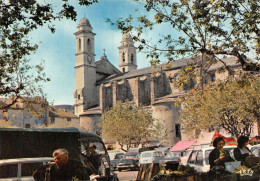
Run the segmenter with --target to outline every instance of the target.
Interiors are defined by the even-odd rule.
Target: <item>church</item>
[[[111,107],[119,100],[123,101],[128,100],[136,104],[137,106],[142,105],[146,106],[151,110],[153,118],[157,119],[167,127],[167,137],[163,142],[164,145],[172,145],[176,143],[180,140],[189,140],[189,135],[185,135],[181,133],[181,126],[178,122],[180,114],[180,107],[174,105],[174,99],[182,94],[186,91],[177,87],[175,82],[180,69],[194,60],[191,58],[187,58],[172,62],[170,68],[160,65],[156,68],[151,66],[137,70],[137,63],[136,48],[130,34],[123,35],[121,43],[118,48],[119,57],[119,69],[112,65],[105,54],[97,61],[95,57],[95,34],[88,19],[84,17],[80,22],[75,33],[76,43],[75,87],[73,95],[75,102],[75,115],[80,116],[80,126],[90,132],[99,134],[98,124],[103,112],[109,107]],[[227,72],[218,73],[216,70],[220,64],[216,64],[209,68],[208,74],[205,81],[212,81],[224,79],[228,76]],[[235,58],[229,58],[227,65],[235,69],[240,69],[239,65],[235,63]],[[160,67],[163,71],[153,73]],[[169,79],[169,76],[174,78],[172,83]]]

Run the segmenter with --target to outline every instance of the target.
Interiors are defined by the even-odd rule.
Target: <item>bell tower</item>
[[[119,48],[118,46],[119,52],[119,67],[120,71],[124,73],[124,72],[128,72],[132,70],[136,70],[137,68],[136,51],[136,47],[134,47],[134,43],[132,38],[130,34],[129,33],[125,33],[127,34],[124,34],[121,42],[121,46]]]
[[[96,73],[95,57],[94,48],[94,37],[96,34],[92,32],[92,28],[88,19],[84,17],[81,20],[77,28],[77,32],[73,33],[76,37],[76,54],[75,77],[75,88],[74,92],[75,108],[75,115],[79,116],[81,114],[87,109],[97,104],[97,100]]]

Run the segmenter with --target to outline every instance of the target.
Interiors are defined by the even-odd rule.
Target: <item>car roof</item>
[[[194,149],[195,151],[200,150],[204,151],[207,150],[212,150],[216,148],[212,146],[208,146],[210,147],[196,148]],[[235,148],[238,146],[225,146],[222,148]]]
[[[139,148],[129,148],[128,152],[138,152]]]
[[[50,161],[54,161],[54,158],[52,157],[39,157],[35,158],[22,158],[12,159],[8,159],[0,160],[0,165],[3,164],[8,164],[20,162],[21,163],[36,162],[41,162]]]
[[[185,152],[187,150],[180,150],[176,151],[170,151],[170,153],[175,152]]]
[[[137,160],[134,158],[121,158],[120,161],[123,160]]]
[[[153,150],[149,151],[145,151],[140,154],[148,153],[152,153],[157,152],[163,153],[160,151],[156,150]]]
[[[126,152],[128,153],[125,153],[123,154],[128,156],[129,155],[138,155],[138,153],[136,152]]]

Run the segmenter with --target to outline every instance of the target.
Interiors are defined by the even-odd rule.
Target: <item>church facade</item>
[[[138,106],[141,105],[147,106],[151,111],[153,117],[163,123],[167,129],[167,137],[163,142],[164,145],[172,145],[181,140],[186,140],[190,137],[181,133],[181,126],[178,122],[181,108],[174,105],[174,99],[184,93],[184,90],[177,87],[175,82],[178,75],[179,70],[190,62],[195,61],[191,58],[183,59],[179,61],[172,62],[170,68],[166,68],[165,65],[160,65],[156,68],[152,67],[137,69],[136,49],[132,37],[128,34],[123,35],[121,44],[118,48],[119,54],[119,69],[110,63],[105,53],[99,60],[95,61],[95,35],[88,19],[82,18],[78,26],[77,32],[75,32],[76,44],[75,87],[74,93],[75,107],[75,115],[80,116],[80,125],[90,132],[100,134],[98,124],[102,114],[107,108],[112,106],[119,100],[123,101],[128,100]],[[229,75],[226,73],[217,73],[216,70],[219,64],[211,66],[206,77],[206,81],[214,81],[218,79],[224,79]],[[227,64],[235,69],[241,69],[236,63],[234,59],[228,59]],[[161,68],[164,71],[153,73]],[[173,82],[169,81],[169,76],[173,78]]]

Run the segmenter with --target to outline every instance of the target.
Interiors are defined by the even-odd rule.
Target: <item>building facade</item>
[[[47,126],[49,124],[48,120],[49,116],[49,105],[47,101],[43,98],[39,97],[34,97],[36,98],[19,98],[16,103],[9,108],[5,110],[0,110],[0,120],[7,121],[9,122],[11,126],[14,126],[24,128],[28,128],[39,127],[45,125]],[[10,104],[11,101],[12,103],[12,98],[7,98],[9,99],[1,99],[0,102],[1,105]]]
[[[51,108],[49,112],[49,127],[69,127],[67,126],[74,127],[80,127],[80,122],[79,117],[75,115],[71,112],[65,109],[57,109]]]
[[[95,57],[94,46],[95,42],[93,30],[88,19],[82,18],[78,26],[77,32],[74,33],[76,38],[76,52],[75,81],[74,99],[75,101],[75,115],[80,116],[80,125],[88,131],[95,133],[100,133],[98,124],[103,112],[109,107],[113,106],[119,100],[123,101],[128,100],[134,103],[138,106],[143,105],[151,109],[153,118],[158,120],[167,127],[167,137],[163,142],[164,145],[172,145],[181,140],[189,139],[189,135],[182,135],[180,130],[181,126],[178,122],[180,114],[180,107],[175,105],[174,99],[182,94],[186,91],[177,87],[176,82],[180,69],[189,63],[194,62],[194,58],[190,58],[182,59],[178,61],[172,62],[170,68],[165,65],[159,65],[156,67],[149,67],[137,69],[136,47],[130,34],[123,35],[121,43],[118,49],[120,55],[118,69],[110,63],[105,53],[99,60],[95,61]],[[222,80],[228,76],[227,72],[218,73],[216,70],[223,64],[218,63],[208,68],[208,73],[205,78],[207,82],[211,81]],[[240,67],[236,62],[236,58],[227,58],[222,60],[234,69],[240,69]],[[195,83],[186,89],[190,89],[197,83]],[[173,82],[168,78],[171,77]]]

